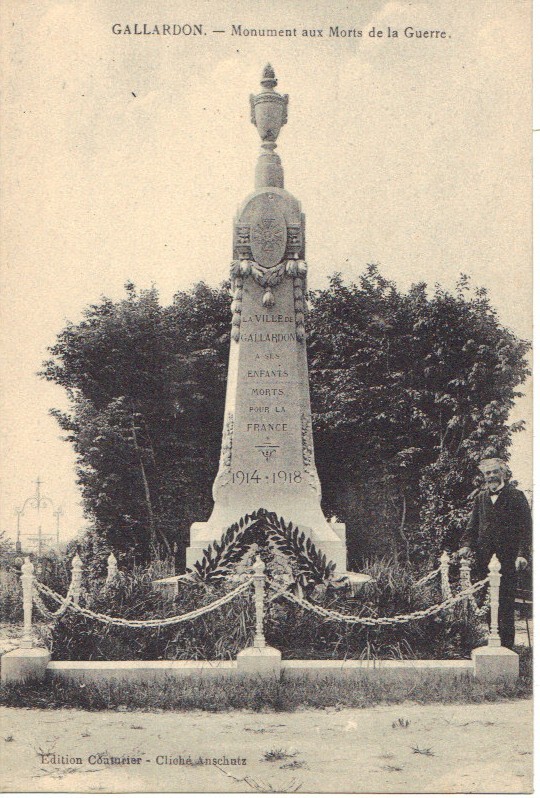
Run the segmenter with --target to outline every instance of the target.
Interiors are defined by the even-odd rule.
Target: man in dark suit
[[[517,572],[527,567],[532,530],[532,521],[530,508],[524,493],[508,483],[508,468],[500,458],[486,458],[479,463],[485,480],[485,488],[479,492],[475,498],[472,513],[461,541],[460,556],[468,557],[476,554],[476,567],[481,575],[485,575],[490,558],[495,553],[501,564],[501,579],[499,603],[499,630],[502,646],[512,648],[514,644],[515,630],[515,596]]]

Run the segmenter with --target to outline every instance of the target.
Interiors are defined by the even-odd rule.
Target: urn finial
[[[279,156],[273,152],[276,148],[276,141],[282,128],[287,122],[288,94],[281,95],[274,90],[278,82],[272,65],[268,64],[264,68],[261,81],[262,91],[256,95],[250,95],[251,121],[256,126],[262,141],[262,152],[257,166],[256,179],[256,187],[269,186],[283,187],[283,172]]]
[[[264,68],[261,82],[262,90],[259,94],[250,96],[251,112],[251,120],[256,126],[263,143],[263,148],[271,151],[276,148],[275,142],[279,135],[282,126],[286,124],[287,118],[288,95],[282,95],[276,92],[274,87],[278,84],[272,65],[268,64]]]

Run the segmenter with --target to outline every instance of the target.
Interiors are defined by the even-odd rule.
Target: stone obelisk
[[[201,557],[204,548],[221,537],[226,528],[247,513],[263,508],[296,524],[335,565],[338,574],[346,571],[345,525],[330,525],[321,511],[321,490],[314,459],[305,337],[306,295],[305,223],[300,204],[284,187],[284,174],[276,143],[281,128],[287,121],[288,96],[275,92],[277,82],[272,66],[264,68],[261,93],[250,97],[252,119],[262,140],[261,152],[256,165],[255,190],[241,205],[234,227],[233,260],[231,267],[232,298],[232,326],[223,436],[219,468],[213,487],[214,510],[207,522],[193,524],[186,558],[188,567]]]

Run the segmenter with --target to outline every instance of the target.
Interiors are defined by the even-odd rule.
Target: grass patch
[[[521,676],[514,684],[503,679],[489,684],[482,684],[469,675],[459,677],[446,674],[427,677],[415,673],[402,680],[391,680],[382,673],[360,674],[343,678],[331,676],[312,677],[284,675],[280,680],[260,677],[226,677],[209,680],[193,677],[178,681],[171,677],[157,683],[132,683],[127,680],[84,684],[78,680],[66,681],[50,674],[43,682],[29,681],[21,685],[3,685],[0,690],[0,703],[6,706],[44,709],[77,708],[92,711],[114,710],[187,711],[196,709],[214,712],[247,709],[255,711],[292,711],[300,709],[321,709],[329,707],[358,708],[397,704],[407,701],[419,704],[442,703],[483,703],[528,698],[532,693],[532,677],[531,654],[522,656]]]
[[[392,723],[392,728],[395,729],[404,728],[408,728],[410,724],[410,720],[402,718],[398,718],[398,720]]]
[[[421,748],[417,746],[414,746],[410,748],[414,754],[419,754],[432,757],[436,755],[435,754],[431,748]]]
[[[279,749],[272,749],[269,751],[265,752],[262,759],[265,761],[272,762],[278,761],[289,758],[292,758],[294,754],[289,754],[285,749],[281,748]]]

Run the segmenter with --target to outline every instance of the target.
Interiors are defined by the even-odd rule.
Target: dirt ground
[[[497,792],[520,793],[532,791],[532,700],[494,704],[418,706],[412,703],[363,709],[300,710],[294,713],[258,713],[247,711],[224,713],[192,712],[188,713],[57,710],[0,709],[0,789],[4,792],[110,792],[119,791],[209,792]],[[21,628],[4,626],[0,630],[0,652],[16,648]],[[519,643],[527,644],[525,622],[519,620],[517,637]],[[109,757],[140,759],[137,763],[111,764]]]
[[[494,704],[449,706],[408,704],[362,709],[305,710],[294,713],[256,713],[249,711],[214,714],[200,711],[188,713],[112,712],[91,713],[78,710],[32,710],[5,708],[1,710],[1,791],[74,791],[107,792],[119,791],[320,792],[529,792],[532,788],[532,700]],[[136,764],[109,764],[108,757],[130,757]]]

